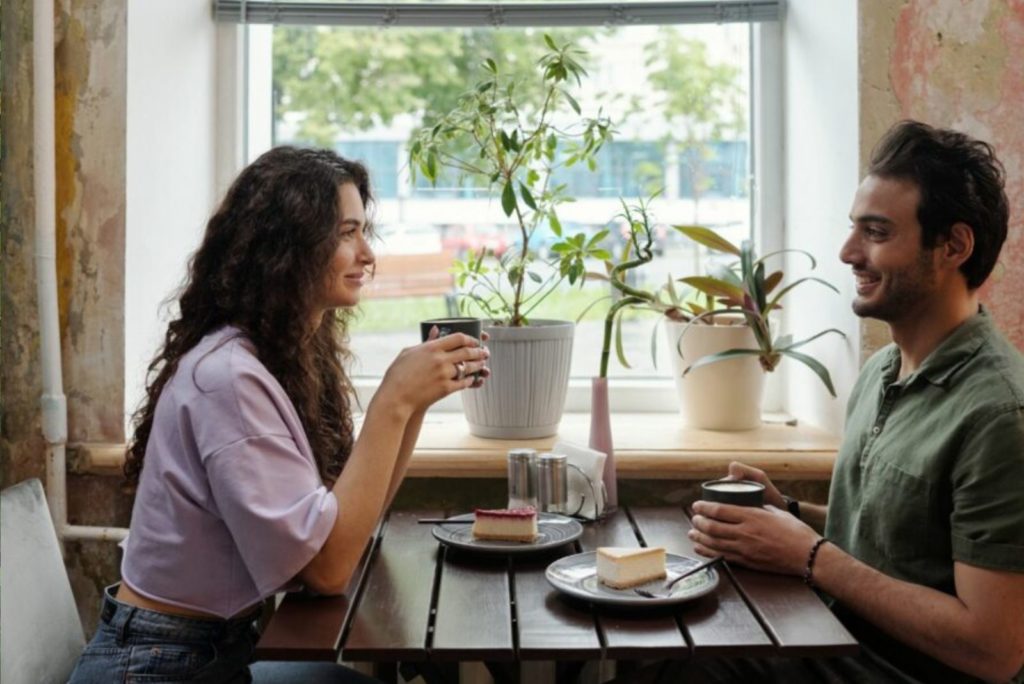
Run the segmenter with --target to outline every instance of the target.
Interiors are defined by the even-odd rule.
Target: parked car
[[[509,238],[507,232],[510,228],[495,224],[484,224],[470,223],[468,224],[454,224],[445,226],[441,239],[443,248],[460,256],[464,255],[469,252],[477,253],[483,249],[488,249],[496,256],[501,257],[509,247]]]
[[[405,223],[384,223],[377,227],[378,240],[373,245],[374,251],[379,255],[412,254],[435,254],[440,253],[445,250],[442,239],[440,226],[433,224],[417,223],[413,224]]]

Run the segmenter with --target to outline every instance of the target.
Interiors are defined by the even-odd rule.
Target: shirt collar
[[[980,305],[978,312],[963,322],[931,352],[919,368],[901,382],[905,386],[909,386],[920,377],[937,386],[944,386],[956,371],[972,357],[985,340],[987,331],[991,328],[992,324],[989,313]],[[883,369],[884,377],[893,378],[898,371],[900,356],[898,347],[894,346],[890,353],[890,357]]]

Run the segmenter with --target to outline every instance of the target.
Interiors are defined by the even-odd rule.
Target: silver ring
[[[456,374],[453,379],[457,381],[464,379],[465,375],[465,365],[463,362],[455,363]]]

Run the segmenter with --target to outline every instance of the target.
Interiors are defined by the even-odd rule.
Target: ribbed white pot
[[[757,348],[757,342],[750,328],[737,317],[735,325],[709,325],[697,323],[687,328],[685,323],[666,320],[666,330],[672,367],[684,426],[693,428],[728,431],[748,430],[760,426],[765,377],[757,357],[752,356],[726,360],[695,369],[683,377],[683,371],[703,356],[734,348]]]
[[[484,438],[518,439],[538,438],[556,434],[563,412],[569,379],[574,329],[573,322],[550,320],[533,320],[529,326],[514,328],[485,324],[484,329],[491,337],[486,344],[491,354],[489,361],[491,376],[482,388],[461,392],[464,410],[472,434]]]

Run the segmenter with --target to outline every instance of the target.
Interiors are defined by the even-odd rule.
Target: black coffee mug
[[[458,317],[425,320],[420,323],[422,341],[427,341],[431,329],[436,326],[439,332],[438,337],[442,337],[455,333],[463,333],[480,340],[482,332],[482,322],[480,318]]]
[[[480,341],[482,330],[482,322],[479,318],[459,317],[452,317],[427,320],[420,323],[422,341],[427,341],[431,329],[436,326],[439,332],[438,338],[455,333],[464,333]],[[475,378],[480,378],[480,372],[470,374]]]
[[[701,488],[701,500],[744,506],[762,507],[764,503],[764,496],[765,488],[763,484],[748,480],[738,480],[722,479],[702,483]]]

